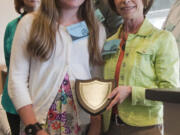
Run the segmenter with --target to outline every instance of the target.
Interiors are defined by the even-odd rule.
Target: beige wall
[[[3,42],[4,34],[6,26],[8,23],[9,22],[13,19],[17,17],[19,15],[15,12],[13,0],[0,0],[0,19],[1,17],[0,22],[0,65],[4,64],[5,63],[4,58],[3,46]]]

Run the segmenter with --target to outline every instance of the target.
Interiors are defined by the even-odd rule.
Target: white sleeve
[[[8,85],[8,93],[12,101],[15,106],[16,110],[17,110],[27,105],[32,104],[31,98],[29,92],[28,86],[29,82],[28,78],[29,78],[30,61],[30,57],[28,53],[26,48],[29,37],[30,29],[32,23],[33,17],[32,15],[25,15],[20,21],[17,27],[14,38],[12,46],[11,55],[9,76]]]

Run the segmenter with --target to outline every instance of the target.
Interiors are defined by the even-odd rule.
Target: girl
[[[54,135],[56,134],[61,135],[81,135],[85,133],[86,127],[90,121],[90,116],[86,113],[78,106],[74,89],[75,79],[91,79],[90,66],[99,65],[103,63],[100,53],[102,47],[106,36],[104,28],[97,21],[94,16],[94,11],[91,0],[42,0],[39,12],[31,14],[25,16],[20,22],[17,29],[13,43],[9,82],[9,94],[22,120],[21,133],[24,133],[28,135],[32,134],[35,135],[45,135],[49,134]],[[93,129],[94,124],[91,124],[89,129]],[[89,134],[91,134],[93,130],[89,130]]]

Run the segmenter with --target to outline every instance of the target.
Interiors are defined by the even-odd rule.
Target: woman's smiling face
[[[142,0],[114,0],[115,6],[116,6],[116,10],[119,14],[120,15],[122,16],[124,20],[129,19],[133,19],[137,18],[136,19],[140,17],[144,16],[143,11],[144,7],[143,2]]]

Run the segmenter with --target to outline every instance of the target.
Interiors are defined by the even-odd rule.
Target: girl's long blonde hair
[[[58,0],[42,0],[40,8],[35,17],[33,21],[32,28],[31,27],[30,37],[27,45],[27,49],[29,53],[32,57],[34,57],[38,58],[42,60],[48,60],[52,54],[56,44],[56,33],[58,29],[57,21],[58,23],[59,21],[60,15],[60,10],[58,6]],[[86,23],[88,27],[89,31],[88,47],[90,58],[90,62],[93,64],[102,64],[103,62],[98,44],[99,42],[99,29],[98,22],[94,15],[94,10],[92,0],[85,0],[83,4],[80,7],[78,12],[78,16],[82,18]]]

